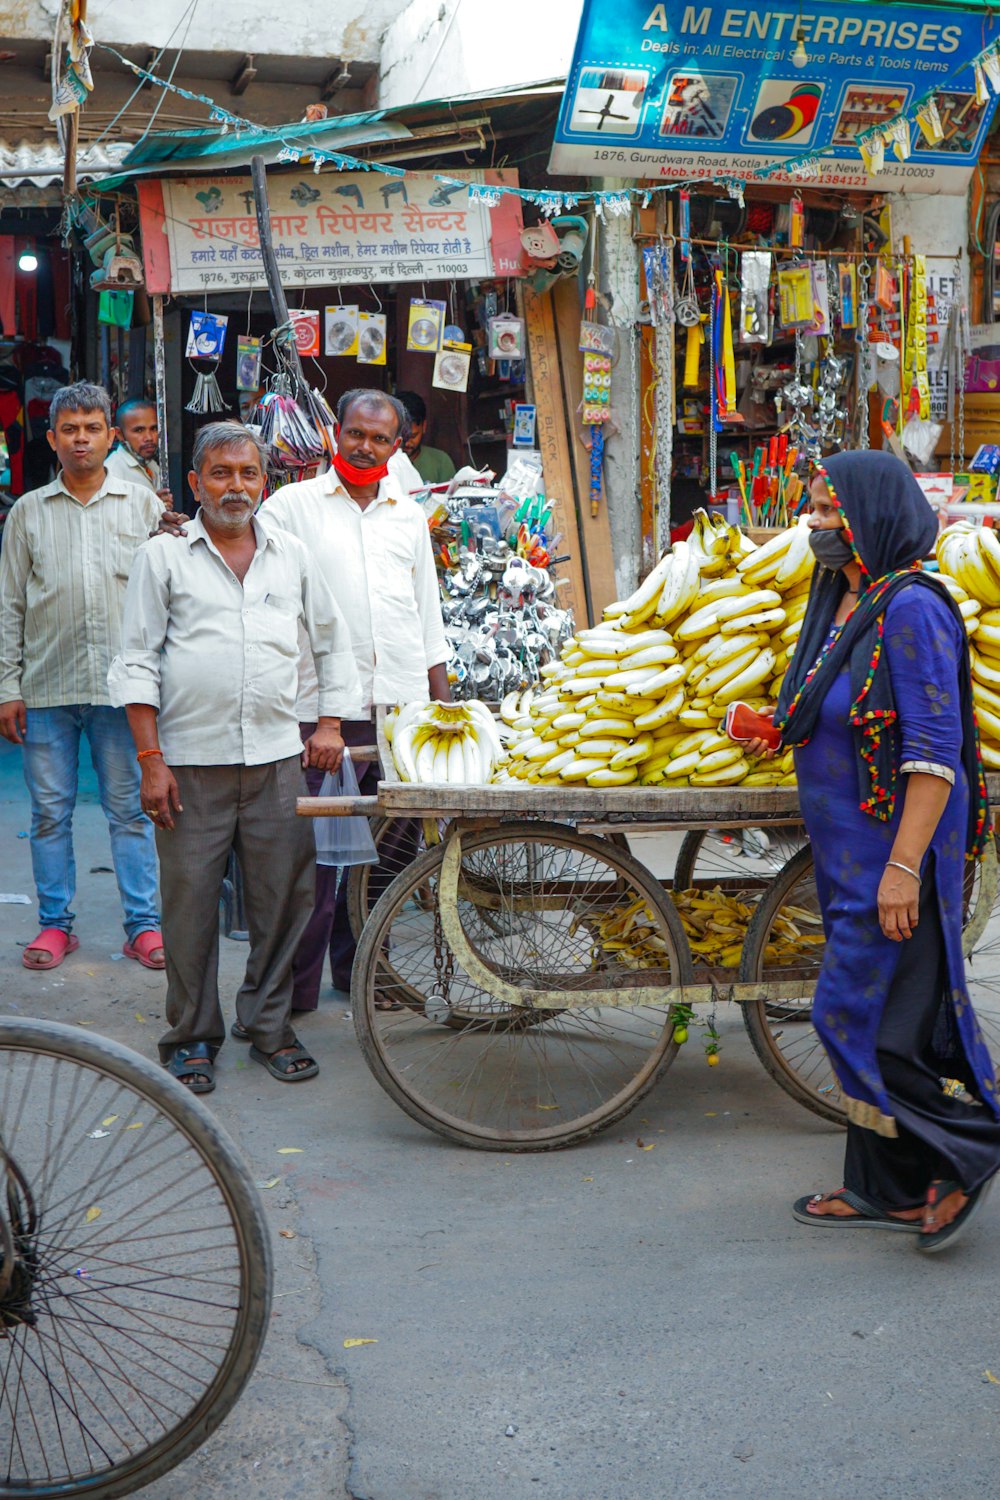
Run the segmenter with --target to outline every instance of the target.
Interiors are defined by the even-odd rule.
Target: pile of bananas
[[[802,625],[814,561],[805,519],[758,547],[734,527],[698,511],[691,541],[678,543],[628,599],[609,606],[600,625],[576,633],[563,648],[560,659],[543,667],[540,689],[505,700],[500,712],[510,729],[508,755],[498,777],[552,785],[582,782],[597,788],[638,784],[670,786],[776,785],[794,781],[791,754],[756,765],[721,731],[728,704],[742,700],[759,709],[773,703]]]
[[[1000,770],[1000,540],[991,528],[979,527],[970,521],[959,521],[942,532],[935,547],[940,577],[958,603],[969,636],[973,695],[979,727],[983,761],[988,770]]]
[[[738,968],[749,922],[754,910],[754,905],[716,887],[713,891],[700,888],[673,892],[672,896],[696,963],[731,969]],[[787,904],[772,925],[773,940],[765,948],[765,961],[771,965],[792,965],[812,948],[823,946],[824,941],[819,914]]]
[[[664,940],[660,937],[645,898],[640,897],[626,905],[598,914],[589,911],[584,918],[575,917],[571,925],[571,933],[583,924],[594,941],[593,962],[596,967],[602,955],[611,956],[615,962],[634,970],[654,968],[662,965],[669,950]]]
[[[699,888],[671,893],[696,964],[731,969],[738,968],[754,905],[716,888],[711,890]],[[648,969],[662,965],[667,946],[657,931],[647,903],[641,898],[597,916],[588,913],[583,924],[594,939],[594,963],[599,962],[601,954],[613,956],[614,961],[633,969]],[[765,961],[772,966],[790,966],[825,943],[819,914],[787,904],[773,923],[773,940],[765,948]],[[582,920],[575,918],[570,930],[576,931]]]
[[[407,704],[387,715],[384,731],[391,746],[394,764],[401,779],[409,782],[481,785],[489,783],[504,751],[492,714],[484,704],[473,700],[459,703],[419,702]]]

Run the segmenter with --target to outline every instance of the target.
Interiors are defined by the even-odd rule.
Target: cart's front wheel
[[[463,1145],[492,1150],[543,1150],[568,1145],[621,1118],[653,1085],[676,1054],[669,991],[692,977],[685,935],[661,887],[632,857],[609,842],[561,826],[524,822],[465,832],[448,888],[447,844],[423,853],[380,898],[366,926],[353,968],[352,1005],[359,1042],[375,1077],[397,1103],[418,1122]],[[429,910],[421,891],[435,896]]]

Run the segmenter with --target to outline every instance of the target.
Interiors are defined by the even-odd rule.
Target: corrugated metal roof
[[[219,126],[208,129],[150,133],[122,163],[122,178],[194,167],[201,170],[218,170],[247,165],[254,153],[261,153],[269,164],[289,142],[306,153],[311,149],[351,152],[353,147],[403,141],[418,134],[422,117],[435,111],[450,111],[479,102],[500,102],[562,92],[564,80],[547,80],[466,94],[447,100],[431,100],[412,105],[331,118],[318,122],[295,122],[258,132],[223,131]],[[401,117],[410,116],[412,131]],[[461,126],[461,115],[455,114],[455,125]]]
[[[0,181],[6,185],[29,183],[36,186],[44,186],[62,180],[64,162],[63,153],[57,144],[21,141],[15,144],[0,139]],[[116,171],[132,148],[131,143],[109,141],[98,146],[85,146],[78,151],[76,171],[79,180],[100,178]]]
[[[222,168],[245,164],[258,151],[270,162],[289,143],[299,146],[305,152],[312,148],[344,152],[361,145],[409,139],[411,132],[402,122],[388,120],[381,111],[306,123],[298,122],[280,127],[280,137],[273,131],[198,130],[151,134],[132,151],[121,165],[129,173],[196,161],[210,168]]]

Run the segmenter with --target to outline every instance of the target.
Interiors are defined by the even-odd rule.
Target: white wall
[[[891,201],[894,248],[901,251],[903,236],[911,236],[913,252],[929,256],[952,257],[966,250],[969,232],[966,199],[964,195],[894,195]]]
[[[380,107],[392,107],[424,100],[439,99],[565,76],[568,72],[582,8],[581,0],[489,0],[413,0],[386,30],[381,52]]]
[[[279,0],[272,4],[258,0],[200,0],[184,45],[191,50],[232,52],[242,49],[288,56],[333,56],[359,61],[378,61],[382,30],[405,8],[406,0]],[[88,0],[88,24],[96,39],[115,45],[163,46],[190,6],[187,0]],[[51,39],[60,0],[0,0],[0,36],[13,39]],[[186,22],[181,22],[173,44],[184,37]]]

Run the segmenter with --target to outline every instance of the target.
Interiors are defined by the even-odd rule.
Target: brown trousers
[[[235,849],[243,874],[250,949],[244,981],[236,999],[236,1015],[260,1050],[270,1054],[293,1043],[294,1033],[290,1018],[293,958],[313,907],[315,887],[315,842],[311,820],[295,816],[296,798],[306,792],[300,757],[295,757],[252,767],[237,765],[173,767],[183,808],[172,830],[157,829],[167,983],[166,1014],[170,1029],[159,1039],[160,1060],[168,1062],[176,1046],[201,1040],[219,1048],[226,1036],[218,989],[219,898],[230,850]]]

